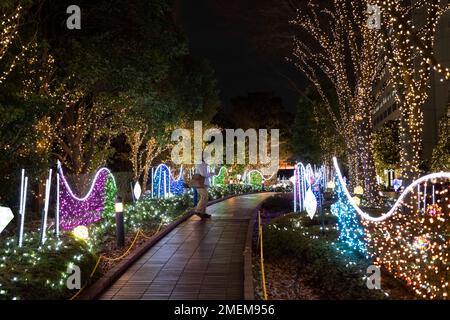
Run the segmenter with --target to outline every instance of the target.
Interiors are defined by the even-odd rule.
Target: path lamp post
[[[115,202],[116,220],[116,243],[117,247],[123,247],[125,244],[124,222],[124,218],[123,213],[124,209],[123,202],[121,197],[117,197]]]

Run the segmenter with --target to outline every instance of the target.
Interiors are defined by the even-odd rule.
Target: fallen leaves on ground
[[[306,285],[299,272],[297,267],[294,262],[289,259],[283,259],[285,260],[273,261],[265,261],[264,265],[268,300],[319,300],[318,296],[314,294],[312,289]],[[263,300],[263,292],[261,280],[261,275],[260,262],[256,256],[253,263],[254,269],[254,280],[255,294],[257,299]]]

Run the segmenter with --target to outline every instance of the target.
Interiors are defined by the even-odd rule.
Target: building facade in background
[[[423,108],[424,125],[423,130],[423,160],[427,161],[431,160],[433,150],[437,144],[439,137],[439,123],[441,119],[450,110],[450,82],[443,80],[441,75],[435,71],[431,78],[428,99]],[[378,97],[372,117],[374,131],[378,130],[385,123],[392,120],[399,120],[401,116],[398,104],[395,98],[396,90],[389,82],[389,72],[386,67],[383,75],[382,80],[375,84]],[[438,25],[436,32],[434,51],[437,60],[442,66],[450,67],[450,12],[447,12],[441,19]],[[421,25],[423,18],[419,11],[414,14],[413,19],[416,25]],[[386,176],[384,181],[387,181]]]

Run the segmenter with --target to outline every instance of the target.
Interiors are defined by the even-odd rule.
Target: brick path
[[[256,208],[271,193],[266,193],[235,197],[212,205],[207,208],[207,212],[213,215],[211,220],[201,221],[196,215],[180,225],[160,241],[127,270],[99,299],[127,300],[174,299],[186,300],[221,299],[243,299],[244,275],[244,258],[243,254],[249,221]]]

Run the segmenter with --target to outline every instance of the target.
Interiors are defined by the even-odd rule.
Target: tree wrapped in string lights
[[[9,75],[17,65],[20,60],[24,58],[25,54],[29,48],[29,44],[25,44],[20,41],[16,41],[19,37],[20,22],[24,14],[25,9],[22,5],[18,5],[12,13],[0,7],[1,24],[0,25],[0,84],[4,82]]]
[[[446,4],[442,1],[427,1],[421,0],[413,1],[377,0],[372,2],[381,8],[382,20],[381,34],[383,41],[382,45],[385,50],[386,59],[391,82],[396,91],[396,98],[401,114],[401,125],[400,135],[402,147],[401,152],[401,166],[403,178],[409,182],[418,178],[420,171],[421,156],[423,139],[422,133],[423,127],[423,107],[428,97],[431,80],[434,71],[441,75],[441,81],[450,79],[450,69],[443,66],[437,61],[434,51],[434,47],[436,28],[441,18],[450,8],[450,4]]]
[[[450,138],[449,140],[450,132],[450,106],[449,104],[447,114],[444,115],[440,122],[439,133],[439,139],[437,144],[433,151],[432,164],[432,171],[445,171],[450,172]]]
[[[372,129],[372,112],[376,98],[373,83],[380,78],[384,66],[380,50],[377,50],[381,42],[378,31],[367,27],[368,14],[366,13],[368,1],[362,1],[355,4],[342,0],[333,0],[333,9],[323,8],[312,2],[308,3],[307,10],[299,10],[299,14],[293,23],[298,29],[301,36],[295,37],[292,63],[305,75],[314,86],[322,99],[337,130],[345,140],[347,147],[347,156],[349,160],[351,180],[355,185],[363,185],[369,201],[377,201],[376,173],[371,149]],[[331,83],[338,100],[337,113],[331,103],[332,99],[325,87],[327,82]]]
[[[133,177],[134,181],[139,181],[142,176],[143,188],[146,189],[149,175],[151,167],[155,159],[161,156],[162,153],[168,150],[172,147],[172,143],[166,137],[170,137],[170,133],[175,126],[169,125],[168,124],[162,129],[153,127],[147,123],[148,120],[143,116],[133,118],[126,124],[127,128],[125,131],[126,140],[131,149],[129,155],[129,159],[132,165]]]

